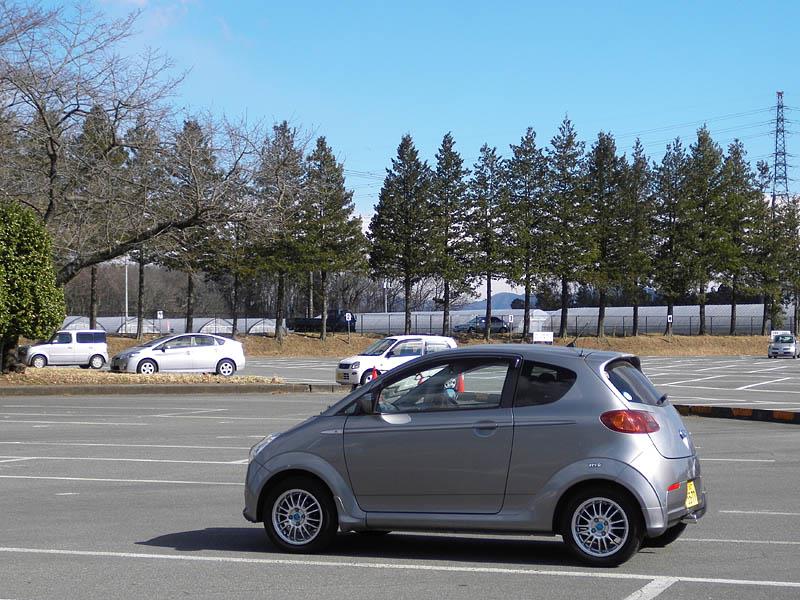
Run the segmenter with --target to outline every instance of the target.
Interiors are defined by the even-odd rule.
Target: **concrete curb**
[[[800,424],[800,412],[732,407],[692,405],[685,405],[675,404],[674,406],[681,415],[729,419],[758,421],[791,424]]]
[[[37,385],[0,387],[0,398],[7,396],[39,396],[62,395],[70,396],[83,395],[136,395],[157,394],[180,395],[203,394],[229,394],[233,395],[246,394],[309,393],[339,393],[350,391],[346,387],[335,384],[117,384],[108,386],[92,385]]]

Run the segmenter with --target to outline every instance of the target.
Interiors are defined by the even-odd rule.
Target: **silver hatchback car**
[[[644,544],[663,547],[706,512],[706,497],[695,447],[677,411],[641,372],[639,360],[633,355],[577,349],[505,344],[447,351],[412,361],[358,389],[328,409],[285,432],[271,435],[252,447],[246,480],[244,517],[253,522],[263,522],[271,542],[286,552],[322,551],[339,532],[386,532],[395,530],[493,532],[517,534],[559,534],[578,559],[596,566],[615,566],[630,558]]]

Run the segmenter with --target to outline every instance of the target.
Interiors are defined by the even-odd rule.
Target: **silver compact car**
[[[159,372],[175,371],[188,372],[213,373],[224,376],[230,376],[245,366],[245,360],[242,343],[219,336],[204,334],[182,334],[165,336],[125,350],[114,356],[110,363],[110,370],[116,372],[129,372],[149,375]]]
[[[269,539],[280,549],[291,552],[317,552],[332,542],[337,532],[456,531],[520,534],[559,534],[578,559],[596,566],[615,566],[630,558],[644,544],[660,547],[671,542],[706,512],[706,497],[695,447],[677,411],[643,374],[636,356],[610,352],[528,345],[502,345],[445,351],[410,361],[353,392],[328,409],[285,432],[271,434],[252,448],[246,479],[244,517],[253,522],[263,522]]]
[[[788,332],[778,334],[774,334],[771,339],[768,349],[768,358],[783,357],[787,357],[797,359],[800,354],[800,348],[798,348],[797,340],[795,336]]]

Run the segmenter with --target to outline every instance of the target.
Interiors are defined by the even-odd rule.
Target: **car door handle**
[[[498,426],[497,422],[491,421],[481,421],[474,424],[473,429],[476,435],[481,436],[488,436],[492,434],[497,430]]]

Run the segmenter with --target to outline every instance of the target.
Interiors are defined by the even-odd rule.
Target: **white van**
[[[389,337],[376,341],[360,354],[343,359],[337,366],[336,375],[336,382],[342,385],[363,385],[372,379],[373,368],[379,374],[420,356],[458,347],[455,340],[450,337],[423,335],[398,335]]]
[[[19,352],[20,361],[29,366],[40,368],[50,365],[76,365],[86,368],[100,369],[108,360],[106,332],[102,330],[63,330],[55,333],[48,342],[20,347]]]

